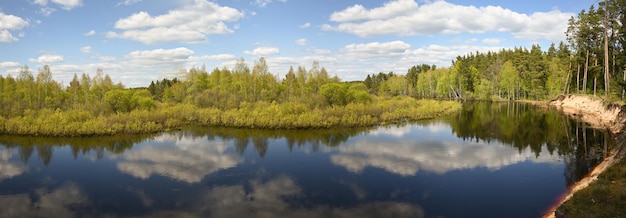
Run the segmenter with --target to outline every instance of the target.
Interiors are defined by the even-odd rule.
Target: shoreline
[[[626,119],[624,107],[613,103],[606,105],[602,99],[592,97],[584,95],[561,95],[556,99],[548,102],[547,106],[556,108],[563,114],[590,124],[592,128],[603,129],[607,129],[612,135],[616,136],[623,132]],[[546,218],[552,218],[556,217],[558,211],[561,206],[574,197],[577,192],[586,188],[596,181],[601,174],[621,160],[624,155],[624,149],[615,148],[610,151],[607,157],[590,171],[586,176],[579,181],[567,187],[567,191],[558,199],[556,203],[547,210],[543,217]],[[623,140],[622,138],[614,137],[617,140]]]
[[[200,108],[192,105],[184,104],[168,106],[163,105],[153,110],[134,110],[127,113],[120,113],[104,115],[95,115],[87,111],[74,110],[66,111],[58,110],[54,111],[46,109],[30,113],[20,117],[4,118],[0,116],[0,135],[6,135],[60,137],[74,137],[153,133],[177,129],[187,125],[244,128],[269,129],[319,129],[349,127],[365,127],[420,120],[430,119],[457,112],[461,109],[461,104],[453,101],[420,100],[407,97],[382,99],[369,104],[349,104],[345,106],[337,106],[312,109],[303,104],[297,103],[273,103],[263,102],[247,103],[237,109],[222,110],[215,108]]]

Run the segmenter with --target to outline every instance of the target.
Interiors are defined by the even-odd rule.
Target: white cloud
[[[43,55],[35,59],[36,58],[32,58],[28,59],[31,63],[32,62],[43,64],[46,64],[60,62],[64,61],[64,60],[63,56],[57,55],[51,55],[45,54],[47,55]]]
[[[121,33],[113,32],[109,32],[105,35],[110,38],[121,38],[135,40],[147,44],[151,44],[159,42],[168,42],[197,43],[206,42],[206,35],[213,34],[225,34],[234,32],[225,23],[239,20],[245,15],[236,9],[230,7],[222,6],[215,3],[204,0],[195,0],[193,4],[187,5],[177,9],[171,10],[165,14],[156,16],[152,16],[148,12],[142,11],[125,18],[118,20],[115,24],[115,28],[123,30]]]
[[[62,9],[66,10],[70,10],[74,8],[82,5],[82,0],[50,0],[53,2],[59,5]]]
[[[303,38],[295,40],[295,43],[299,45],[306,45],[307,43],[307,39]]]
[[[13,36],[8,30],[0,30],[0,42],[14,42],[19,40]]]
[[[299,26],[301,28],[308,28],[312,25],[308,22],[305,23]]]
[[[180,71],[195,66],[199,66],[205,64],[210,68],[217,67],[233,66],[236,56],[231,54],[195,55],[194,51],[185,47],[180,47],[169,49],[137,50],[128,53],[122,56],[106,56],[99,54],[95,54],[90,57],[91,63],[79,64],[63,64],[58,62],[70,62],[62,56],[58,55],[43,55],[37,58],[32,58],[28,60],[39,65],[30,67],[35,68],[40,67],[44,64],[49,64],[52,71],[54,79],[66,85],[71,80],[74,73],[84,73],[93,75],[97,68],[103,69],[104,73],[109,75],[115,83],[121,82],[128,87],[140,87],[147,86],[153,80],[159,80],[165,77],[170,78],[177,77],[181,78]],[[0,62],[0,67],[5,67],[6,71],[0,71],[0,73],[16,75],[19,68],[19,64],[15,62]],[[83,52],[89,50],[82,47]]]
[[[260,7],[264,7],[273,2],[275,1],[273,0],[254,0],[253,4],[258,6]],[[276,0],[279,2],[285,2],[288,0]]]
[[[236,58],[234,55],[230,54],[218,54],[216,55],[207,55],[195,57],[192,57],[192,59],[197,60],[207,60],[218,61],[222,61],[235,60]]]
[[[502,39],[494,38],[486,38],[482,40],[483,45],[484,44],[491,45],[496,45],[500,44],[501,40]]]
[[[43,16],[48,16],[54,12],[56,11],[56,9],[48,7],[43,7],[37,12],[40,14],[45,15]]]
[[[48,0],[33,0],[32,2],[33,4],[37,4],[42,6],[46,6],[48,2]]]
[[[258,47],[251,51],[244,51],[245,54],[253,55],[258,56],[264,56],[275,55],[280,53],[278,48],[272,47]]]
[[[117,4],[118,6],[123,5],[130,5],[138,3],[142,1],[143,0],[122,0]]]
[[[18,67],[21,65],[17,62],[0,62],[0,68],[9,68]]]
[[[85,33],[84,32],[84,36],[92,36],[96,34],[96,31],[95,30],[91,30],[89,31]]]
[[[362,20],[370,20],[387,19],[396,17],[406,15],[410,12],[415,12],[418,8],[417,3],[413,0],[399,0],[395,1],[391,1],[386,3],[381,7],[369,10],[358,4],[347,8],[339,12],[335,12],[330,16],[330,20],[336,22],[346,22]]]
[[[91,53],[92,49],[92,47],[90,46],[84,46],[80,48],[80,51],[84,53]]]
[[[13,15],[3,14],[5,13],[0,12],[0,42],[14,42],[19,40],[18,38],[14,37],[10,31],[8,30],[19,30],[29,25],[29,23],[25,20],[20,17]]]
[[[375,42],[364,44],[351,44],[344,46],[343,50],[349,53],[357,53],[380,54],[403,53],[412,46],[405,42],[401,41],[394,41],[390,42],[383,43]]]
[[[491,32],[507,32],[520,39],[527,40],[543,39],[557,41],[564,39],[568,19],[576,14],[561,12],[557,10],[527,14],[520,13],[497,6],[480,7],[459,5],[442,1],[428,2],[420,6],[413,0],[399,0],[389,2],[380,7],[368,9],[359,4],[334,13],[330,17],[330,21],[336,22],[336,25],[324,24],[322,30],[346,32],[362,37],[377,35],[398,35],[403,36],[437,34],[453,34],[470,33],[475,34]]]
[[[193,51],[187,48],[183,47],[172,49],[163,49],[147,50],[135,51],[131,52],[125,56],[128,59],[134,61],[150,61],[151,64],[155,64],[162,61],[169,62],[179,62],[187,60],[195,53]]]

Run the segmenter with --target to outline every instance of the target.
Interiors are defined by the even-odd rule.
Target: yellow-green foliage
[[[193,125],[274,129],[299,129],[367,126],[392,123],[431,118],[444,114],[455,112],[460,109],[460,104],[452,101],[418,100],[408,97],[396,97],[392,98],[378,98],[369,104],[357,103],[351,103],[345,106],[338,106],[310,109],[303,103],[281,103],[260,101],[252,103],[243,102],[238,109],[221,110],[214,108],[202,108],[189,104],[163,105],[155,110],[134,110],[130,112],[95,116],[91,112],[78,109],[68,111],[43,109],[37,112],[33,111],[26,111],[23,116],[8,118],[0,117],[0,132],[9,134],[30,135],[65,136],[95,135],[131,134],[155,132],[179,128],[185,125]]]
[[[22,68],[18,77],[0,78],[0,134],[64,136],[105,135],[147,133],[175,129],[187,125],[272,129],[299,129],[367,126],[428,118],[458,110],[460,103],[415,99],[408,96],[407,83],[402,80],[393,80],[387,84],[389,95],[403,95],[395,97],[378,97],[369,93],[366,85],[362,82],[343,83],[336,77],[329,77],[328,72],[316,62],[308,71],[302,66],[295,70],[291,69],[284,80],[280,80],[269,72],[264,59],[260,59],[251,70],[240,59],[232,71],[228,69],[216,69],[209,73],[204,69],[190,68],[185,81],[173,80],[153,83],[147,88],[125,89],[122,84],[114,85],[109,77],[100,72],[92,79],[84,73],[80,78],[76,75],[65,90],[55,81],[38,82],[34,80],[28,68]],[[47,90],[42,96],[32,90]],[[39,74],[49,75],[47,70]]]

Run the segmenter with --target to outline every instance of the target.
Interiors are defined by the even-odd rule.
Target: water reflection
[[[206,138],[178,137],[174,134],[165,134],[154,139],[156,141],[167,144],[169,146],[159,146],[152,144],[125,153],[120,156],[122,160],[117,163],[117,168],[121,171],[142,179],[147,179],[153,174],[158,174],[189,183],[195,183],[200,181],[207,175],[222,169],[230,168],[235,166],[243,160],[238,155],[226,153],[228,146],[226,141],[222,140],[207,140]]]
[[[515,216],[530,217],[540,215],[567,185],[578,180],[600,161],[615,144],[611,135],[604,131],[591,129],[585,124],[565,118],[553,111],[522,104],[468,103],[459,114],[445,118],[404,125],[358,129],[285,131],[215,128],[190,128],[183,131],[153,135],[122,137],[70,138],[0,137],[0,206],[0,217],[74,216],[83,217],[304,217],[430,217],[436,216],[503,217]]]
[[[67,183],[53,190],[42,189],[38,189],[31,193],[27,193],[11,195],[0,195],[0,217],[77,217],[77,212],[83,207],[87,206],[88,202],[87,198],[75,183]]]
[[[389,134],[394,137],[387,137],[383,140],[362,139],[354,142],[345,144],[338,148],[339,154],[331,155],[331,160],[334,164],[342,166],[354,173],[359,173],[366,167],[370,166],[384,169],[389,172],[405,176],[414,176],[420,169],[440,174],[454,170],[484,167],[494,171],[504,166],[526,161],[550,163],[557,163],[559,160],[558,156],[553,156],[545,149],[541,155],[536,155],[529,149],[520,150],[496,141],[491,142],[463,140],[455,138],[444,139],[440,138],[434,139],[427,136],[441,127],[442,123],[431,123],[409,129],[397,128],[401,131],[396,131]],[[410,133],[421,137],[408,138],[404,135]],[[385,131],[376,130],[376,134],[385,134]]]
[[[247,190],[244,185],[226,186],[215,187],[207,191],[201,209],[203,216],[214,217],[324,217],[424,217],[423,209],[418,205],[406,203],[387,201],[362,204],[356,207],[346,208],[338,208],[331,205],[323,205],[310,208],[294,206],[287,202],[291,199],[305,198],[301,189],[294,180],[286,176],[280,176],[264,183],[258,180],[249,181],[250,188]]]
[[[449,124],[456,136],[465,140],[499,141],[507,145],[518,149],[520,153],[526,149],[530,149],[538,159],[544,156],[543,151],[547,150],[549,155],[558,154],[566,164],[565,171],[566,181],[569,186],[582,178],[607,155],[609,150],[616,145],[615,138],[606,130],[591,129],[586,123],[569,119],[561,115],[557,111],[545,108],[538,108],[530,104],[508,103],[491,103],[469,102],[464,104],[462,111],[458,114],[444,120]]]
[[[24,164],[15,162],[10,160],[15,154],[14,150],[8,148],[0,147],[0,182],[4,179],[6,179],[14,177],[19,175],[23,173],[27,170],[26,166]]]

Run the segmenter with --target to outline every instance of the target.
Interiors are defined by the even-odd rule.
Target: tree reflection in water
[[[379,199],[356,178],[368,168],[376,168],[403,178],[414,177],[424,170],[439,175],[466,169],[485,168],[492,172],[519,163],[534,163],[563,164],[565,181],[568,185],[577,181],[597,165],[616,144],[608,132],[589,128],[586,124],[565,117],[550,109],[538,108],[528,104],[468,102],[458,114],[443,118],[403,125],[353,129],[302,130],[264,130],[191,127],[185,130],[154,135],[81,138],[49,138],[0,136],[0,187],[7,181],[37,173],[28,166],[37,161],[48,167],[55,164],[53,154],[62,150],[69,151],[74,159],[88,154],[101,162],[109,161],[116,171],[131,179],[130,184],[120,185],[123,192],[140,200],[145,208],[135,214],[122,214],[136,216],[210,217],[347,217],[421,217],[426,214],[420,203],[397,201],[393,198]],[[45,183],[31,189],[35,191],[18,194],[7,191],[0,194],[0,204],[13,205],[11,210],[1,210],[0,216],[19,214],[37,216],[44,212],[50,215],[71,216],[83,207],[93,207],[85,213],[116,216],[120,214],[96,208],[98,199],[92,199],[84,184],[70,182],[55,188]],[[273,161],[272,150],[285,149],[287,155],[295,155],[304,150],[321,154],[314,164],[324,165],[321,176],[330,176],[333,170],[335,178],[326,178],[328,183],[349,189],[356,201],[339,206],[325,203],[298,204],[319,193],[305,190],[312,185],[304,178],[274,172],[259,178],[258,173],[269,169],[256,169],[253,161]],[[153,191],[147,188],[154,177],[171,179],[178,187],[197,188],[184,193],[166,196],[174,205],[161,208],[166,191],[175,193],[179,189]],[[254,173],[238,177],[235,182],[213,183],[206,178],[228,172],[243,166],[254,169]],[[337,169],[347,172],[345,177],[338,176]],[[293,163],[283,162],[279,165],[290,165]],[[280,161],[285,161],[285,157],[278,157]],[[53,200],[61,197],[66,200]],[[38,159],[31,157],[36,153]]]

